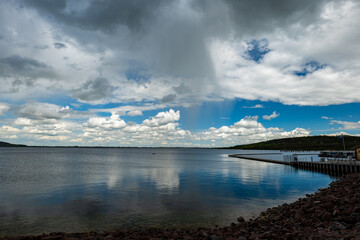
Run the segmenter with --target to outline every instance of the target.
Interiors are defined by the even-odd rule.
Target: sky
[[[360,1],[302,0],[133,0],[129,1],[81,0],[9,0],[0,2],[0,141],[32,145],[101,146],[221,147],[250,143],[279,138],[315,135],[360,135]]]

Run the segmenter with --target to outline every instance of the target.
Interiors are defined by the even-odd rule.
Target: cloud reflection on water
[[[70,231],[82,231],[93,228],[98,229],[135,226],[168,226],[172,224],[187,224],[204,225],[228,224],[240,215],[250,217],[269,207],[288,201],[292,201],[306,193],[315,191],[319,187],[325,187],[331,180],[328,176],[301,171],[291,171],[282,165],[228,158],[226,154],[237,152],[228,150],[165,149],[28,149],[27,155],[21,155],[23,159],[16,159],[15,155],[3,159],[7,168],[13,167],[24,162],[23,158],[27,156],[27,168],[21,170],[23,175],[17,175],[13,170],[11,176],[0,169],[0,175],[4,177],[0,191],[0,226],[7,224],[5,229],[0,229],[0,234],[10,233],[18,226],[22,226],[26,234],[41,231],[45,232],[53,230],[55,225],[60,229]]]

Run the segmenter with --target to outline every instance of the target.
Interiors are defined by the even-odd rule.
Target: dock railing
[[[287,154],[288,152],[272,153],[277,155],[282,153],[282,159],[277,160],[265,158],[264,159],[265,155],[269,155],[268,153],[244,154],[233,154],[228,156],[234,157],[265,162],[283,164],[287,165],[291,165],[296,168],[309,170],[312,171],[328,173],[328,174],[336,176],[348,173],[360,172],[360,161],[357,161],[353,153],[349,151],[344,152],[334,151],[318,152],[312,151],[314,152],[291,152],[291,154]]]

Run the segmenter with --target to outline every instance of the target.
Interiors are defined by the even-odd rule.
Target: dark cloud
[[[206,20],[202,23],[205,31],[222,32],[230,16],[234,29],[238,29],[240,33],[249,32],[270,31],[277,27],[281,27],[296,22],[301,22],[306,24],[314,22],[319,16],[319,11],[327,0],[321,0],[317,1],[309,0],[297,1],[299,0],[269,0],[265,1],[261,0],[226,0],[218,1],[199,0],[191,2],[190,7],[197,12],[201,13]],[[160,11],[165,6],[169,6],[165,11],[171,11],[172,1],[162,0],[150,0],[148,1],[136,0],[129,1],[125,0],[114,1],[98,0],[93,0],[82,4],[75,1],[67,0],[27,0],[22,2],[28,6],[32,6],[45,16],[51,15],[56,20],[69,25],[91,30],[96,30],[111,31],[115,29],[120,25],[127,26],[130,30],[135,31],[143,30],[145,26],[157,27],[152,25],[154,19],[161,16]]]
[[[188,93],[192,92],[191,91],[189,88],[184,85],[184,83],[180,84],[179,86],[175,87],[173,87],[173,89],[176,93],[180,95]]]
[[[93,79],[97,76],[103,76],[112,80],[102,83],[98,81],[90,81],[84,84],[82,90],[68,84],[63,87],[67,89],[73,89],[70,94],[82,101],[95,101],[115,95],[112,101],[143,101],[174,101],[168,96],[152,94],[150,87],[138,92],[136,97],[125,87],[113,92],[115,81],[121,81],[138,82],[147,86],[164,86],[166,94],[173,93],[177,99],[188,99],[195,101],[222,96],[232,88],[234,92],[226,97],[255,98],[263,99],[264,94],[257,85],[253,90],[248,81],[261,82],[263,78],[247,71],[252,63],[239,61],[237,57],[243,56],[265,66],[269,61],[262,62],[263,56],[273,62],[277,52],[294,52],[301,46],[311,48],[312,38],[319,36],[323,23],[325,35],[330,36],[325,29],[331,29],[331,22],[321,14],[331,6],[324,7],[327,0],[314,1],[310,0],[270,0],[266,1],[256,0],[217,0],[163,1],[159,0],[107,1],[96,0],[82,1],[56,0],[24,0],[25,10],[54,30],[54,34],[46,41],[40,38],[35,44],[65,42],[70,50],[76,50],[73,55],[86,53],[93,71],[86,71],[85,58],[71,57],[71,62],[59,71],[67,71],[64,76],[75,76],[80,73],[79,79]],[[285,55],[292,59],[290,71],[298,70],[300,75],[306,73],[299,64],[310,59],[316,59],[322,63],[332,64],[316,56],[312,56],[314,51],[310,50],[298,55],[303,55],[305,60],[297,60],[289,54]],[[244,93],[248,90],[234,90],[235,84],[240,84],[242,89],[248,88],[257,93]],[[329,50],[320,46],[317,55],[326,55]],[[299,43],[299,47],[294,45],[299,39],[306,39],[310,42]],[[289,60],[279,61],[278,65],[285,65]],[[338,42],[336,38],[331,44]],[[270,94],[266,100],[274,96]],[[48,54],[52,51],[42,51]],[[73,70],[79,72],[73,75]],[[286,48],[282,43],[289,45]],[[350,39],[356,39],[355,35]],[[98,85],[99,89],[94,88]]]
[[[198,78],[212,78],[214,73],[213,70],[213,65],[207,46],[206,39],[206,35],[203,31],[201,25],[194,23],[186,19],[180,18],[175,21],[161,28],[156,34],[152,40],[151,44],[153,47],[150,54],[152,62],[155,62],[157,70],[163,74],[167,74],[178,77],[191,78],[197,77]]]
[[[295,0],[265,0],[267,1],[259,0],[222,0],[228,5],[230,17],[233,22],[234,29],[237,29],[239,34],[262,34],[265,32],[270,32],[277,28],[285,27],[294,23],[306,24],[311,24],[319,18],[319,13],[327,0],[318,0],[320,1],[306,0],[301,1]]]
[[[157,11],[164,3],[168,3],[170,1],[160,0],[153,0],[149,1],[135,0],[128,1],[124,0],[115,1],[97,0],[90,1],[82,8],[75,9],[70,8],[75,1],[57,0],[28,0],[23,3],[39,10],[40,13],[46,14],[50,14],[57,20],[69,25],[76,26],[86,29],[91,30],[111,31],[115,29],[120,25],[126,25],[130,30],[137,31],[142,29],[144,24],[148,25],[157,15]]]
[[[47,45],[38,45],[34,46],[35,49],[39,49],[42,50],[47,49],[50,47]]]
[[[166,95],[160,100],[162,103],[166,103],[173,102],[176,98],[176,94],[170,94]]]
[[[0,76],[5,77],[10,77],[14,79],[13,84],[18,84],[24,80],[25,77],[28,86],[33,85],[31,84],[29,85],[29,81],[31,82],[36,79],[42,77],[51,78],[55,77],[52,68],[44,63],[31,58],[22,57],[17,55],[13,55],[5,58],[0,58]],[[20,77],[23,80],[19,80]]]
[[[55,48],[59,49],[64,48],[66,48],[66,44],[57,42],[53,44]]]
[[[234,33],[240,39],[248,41],[258,37],[250,35],[272,31],[279,27],[285,27],[294,23],[311,23],[319,16],[319,12],[325,0],[314,1],[310,0],[299,1],[295,0],[282,1],[278,0],[271,0],[267,1],[255,0],[234,1],[230,0],[214,1],[190,1],[189,5],[171,1],[157,0],[143,1],[139,0],[125,1],[111,1],[95,0],[76,4],[76,1],[56,0],[28,0],[23,3],[38,10],[40,14],[48,18],[49,14],[56,21],[53,23],[62,23],[62,28],[65,33],[73,35],[78,39],[82,46],[97,47],[100,52],[107,48],[121,53],[123,58],[135,59],[141,64],[152,67],[153,72],[157,75],[167,75],[189,81],[200,91],[203,84],[210,84],[215,77],[213,62],[209,50],[209,44],[215,38],[227,39]],[[126,26],[132,33],[141,31],[142,35],[133,35],[126,31],[114,31],[121,26]],[[114,34],[115,38],[102,36],[109,33]],[[128,57],[123,53],[130,50]],[[88,31],[78,31],[79,28]]]
[[[17,71],[27,71],[31,69],[38,68],[45,68],[49,67],[45,64],[34,59],[29,58],[25,58],[17,55],[13,55],[5,58],[0,58],[0,64],[5,65]]]
[[[88,102],[100,100],[112,96],[112,91],[115,89],[106,78],[98,78],[94,80],[90,80],[84,83],[81,88],[76,89],[72,91],[72,96],[79,99],[79,100],[86,101],[90,101]]]

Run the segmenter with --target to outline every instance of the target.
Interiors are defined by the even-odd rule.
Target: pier
[[[297,168],[309,170],[313,171],[326,173],[330,175],[341,175],[349,173],[360,173],[360,161],[351,161],[353,162],[348,161],[340,162],[341,161],[333,162],[303,162],[299,161],[301,162],[293,162],[292,165]]]
[[[267,159],[255,157],[251,155],[263,155],[261,154],[233,154],[228,157],[232,157],[252,160],[266,162],[279,164],[290,165],[295,168],[325,173],[330,175],[337,176],[343,175],[349,173],[360,173],[360,161],[354,160],[352,158],[346,159],[327,159],[327,162],[323,159],[320,161],[302,161],[297,160],[297,155],[307,155],[305,154],[294,154],[295,158],[294,156],[291,160],[286,161]]]

